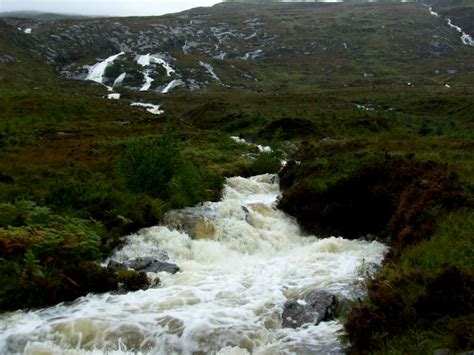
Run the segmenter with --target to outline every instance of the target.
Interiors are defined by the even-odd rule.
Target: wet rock
[[[339,307],[339,299],[333,294],[323,290],[317,290],[310,293],[302,300],[292,300],[285,303],[282,315],[282,326],[289,328],[297,328],[305,324],[309,323],[317,325],[322,321],[326,321],[334,319],[337,315]]]
[[[371,262],[367,262],[362,265],[360,269],[360,274],[365,277],[374,275],[381,269],[381,265]]]
[[[164,218],[166,224],[171,227],[184,231],[194,239],[205,239],[214,240],[217,236],[215,227],[212,221],[215,216],[215,211],[212,204],[199,205],[201,206],[187,208],[180,210],[174,210],[167,213]]]
[[[134,271],[149,272],[155,272],[153,273],[162,272],[166,272],[174,274],[180,271],[180,269],[177,265],[167,262],[163,262],[151,257],[144,257],[140,258],[125,262],[124,265],[129,268],[136,270]]]
[[[117,272],[122,270],[126,270],[128,268],[122,263],[120,263],[116,261],[112,260],[107,264],[107,269],[113,272]]]
[[[5,64],[12,63],[17,61],[15,57],[8,55],[0,55],[0,63]]]

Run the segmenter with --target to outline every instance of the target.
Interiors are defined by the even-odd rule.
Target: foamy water
[[[182,271],[173,275],[160,272],[161,285],[146,290],[119,295],[115,294],[89,295],[74,302],[36,311],[7,313],[0,316],[0,353],[53,354],[251,354],[293,354],[340,353],[345,350],[338,340],[342,327],[339,321],[324,322],[295,329],[281,328],[281,313],[286,300],[303,298],[310,290],[323,289],[351,299],[363,295],[361,267],[368,263],[380,264],[387,248],[378,242],[351,241],[340,238],[319,239],[303,235],[294,220],[274,207],[279,191],[278,179],[273,175],[263,175],[246,179],[238,177],[228,179],[221,201],[187,209],[185,214],[199,226],[204,222],[207,228],[196,230],[197,239],[193,239],[185,232],[161,226],[146,229],[128,237],[125,246],[110,258],[121,261],[141,256],[162,257],[166,252],[171,262],[178,264]]]

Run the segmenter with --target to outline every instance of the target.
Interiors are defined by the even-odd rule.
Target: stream
[[[343,326],[339,321],[322,322],[318,325],[307,324],[297,329],[281,327],[281,316],[284,304],[289,299],[300,300],[311,291],[322,289],[348,299],[355,299],[364,295],[364,281],[369,265],[380,265],[387,250],[382,243],[334,238],[321,239],[303,234],[294,219],[274,207],[280,193],[277,175],[266,174],[249,178],[235,177],[227,179],[221,201],[206,203],[195,207],[169,213],[166,219],[167,224],[145,229],[127,237],[124,246],[113,254],[109,260],[124,261],[143,256],[162,258],[166,255],[169,261],[178,265],[181,271],[174,275],[165,273],[149,274],[151,278],[159,278],[159,284],[146,290],[121,294],[108,293],[99,295],[91,294],[72,302],[34,311],[17,311],[0,315],[0,354],[53,354],[287,354],[344,353],[344,347],[339,340]],[[172,227],[181,224],[192,226],[186,230]]]

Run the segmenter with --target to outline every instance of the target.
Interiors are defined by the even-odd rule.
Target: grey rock
[[[153,273],[162,272],[166,272],[174,274],[180,271],[180,269],[177,265],[167,262],[163,262],[151,257],[143,257],[139,258],[125,262],[124,265],[128,267],[137,271],[148,272],[155,272]]]
[[[0,55],[0,63],[5,64],[12,63],[17,61],[15,57],[8,55]]]
[[[285,303],[282,315],[282,326],[288,328],[297,328],[305,324],[309,323],[317,325],[322,321],[332,320],[336,317],[339,307],[339,299],[333,294],[323,290],[317,290],[310,293],[302,300],[292,300]]]
[[[122,263],[117,262],[117,261],[112,260],[108,262],[107,269],[113,272],[115,272],[125,270],[128,268]]]
[[[149,272],[155,272],[153,273],[161,272],[165,272],[169,273],[174,274],[180,271],[180,268],[175,264],[164,262],[156,261],[146,268],[140,271]]]
[[[371,262],[367,262],[362,265],[360,269],[360,273],[365,277],[369,276],[369,277],[374,275],[381,269],[381,265]]]

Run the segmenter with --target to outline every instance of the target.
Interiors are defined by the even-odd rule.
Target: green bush
[[[258,156],[251,164],[249,168],[251,175],[259,175],[267,173],[277,173],[281,168],[281,161],[279,157],[272,153],[265,152],[258,155]]]
[[[117,160],[117,172],[119,177],[130,191],[138,193],[146,193],[155,198],[166,199],[170,197],[170,188],[169,184],[180,164],[179,152],[176,141],[171,132],[167,131],[162,136],[146,140],[142,139],[138,139],[126,144],[123,152],[119,156]]]
[[[220,188],[222,180],[215,176],[214,176],[204,169],[189,163],[187,163],[180,166],[172,180],[170,185],[171,197],[171,201],[173,208],[180,208],[196,204],[203,201],[213,199],[213,191]]]

